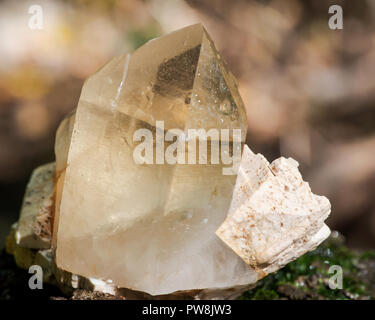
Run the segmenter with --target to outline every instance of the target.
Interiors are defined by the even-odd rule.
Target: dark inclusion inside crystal
[[[183,97],[185,104],[190,104],[191,98],[191,92],[193,88],[201,48],[201,44],[184,52],[160,64],[157,71],[155,84],[153,86],[152,91],[160,96]],[[229,116],[234,119],[237,117],[238,110],[227,84],[220,71],[219,64],[215,59],[211,59],[204,67],[202,74],[203,78],[202,85],[206,91],[213,93],[212,97],[205,102],[212,106],[225,116]]]
[[[183,53],[168,60],[159,65],[155,82],[152,91],[163,96],[180,96],[188,91],[192,90],[199,57],[201,45],[199,45],[189,50],[188,50]],[[190,98],[186,96],[186,100],[190,102]]]

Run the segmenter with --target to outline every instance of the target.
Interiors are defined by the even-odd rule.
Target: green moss
[[[248,291],[242,295],[241,299],[333,299],[337,300],[356,299],[374,299],[374,278],[364,278],[360,274],[368,274],[368,270],[361,272],[367,268],[371,268],[365,264],[370,261],[375,262],[375,252],[372,251],[360,254],[350,250],[343,244],[343,240],[341,236],[338,235],[331,237],[315,250],[304,255],[277,272],[268,276],[260,281],[256,287]],[[330,289],[328,280],[336,273],[329,273],[329,268],[333,265],[337,265],[342,267],[343,271],[343,289]]]
[[[367,252],[363,252],[361,255],[361,258],[360,259],[362,260],[375,259],[375,251],[365,251]]]

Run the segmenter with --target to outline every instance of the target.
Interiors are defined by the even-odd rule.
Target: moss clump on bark
[[[289,299],[293,300],[306,299],[333,299],[337,300],[358,299],[375,299],[375,252],[371,252],[358,253],[347,248],[344,244],[344,239],[335,231],[332,236],[312,252],[306,254],[283,268],[276,273],[270,275],[258,282],[257,286],[243,294],[240,299],[263,299],[267,300],[272,299]],[[329,272],[330,267],[334,265],[342,266],[343,274],[342,289],[330,289],[328,280],[338,272],[334,271]]]

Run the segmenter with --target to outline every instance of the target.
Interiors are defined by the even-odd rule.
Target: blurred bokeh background
[[[281,155],[295,157],[300,163],[301,171],[315,193],[326,195],[332,202],[332,213],[327,224],[346,235],[349,246],[362,249],[375,248],[375,108],[375,0],[344,1],[252,0],[60,0],[8,1],[0,0],[0,248],[11,224],[17,220],[26,184],[33,168],[54,159],[53,148],[56,128],[63,117],[76,106],[84,79],[115,55],[132,51],[150,39],[196,22],[202,22],[208,30],[231,70],[239,80],[239,87],[246,106],[249,126],[247,142],[254,151],[264,153],[270,161]],[[328,26],[328,7],[334,4],[342,5],[344,15],[344,29],[332,31]],[[43,29],[29,29],[30,5],[40,5],[43,10]]]

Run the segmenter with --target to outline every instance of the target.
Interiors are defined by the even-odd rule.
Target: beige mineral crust
[[[270,164],[261,154],[254,154],[245,144],[229,211],[226,219],[215,233],[250,266],[256,270],[260,276],[264,276],[279,269],[296,258],[313,249],[329,236],[330,230],[324,223],[330,212],[330,203],[326,197],[313,194],[308,184],[302,180],[302,176],[298,170],[298,162],[291,158],[287,159],[283,157],[277,159]]]
[[[50,163],[39,167],[34,170],[26,189],[16,232],[16,240],[18,244],[24,247],[37,249],[50,247],[51,229],[50,219],[51,221],[53,202],[53,176],[55,169],[55,163]]]

